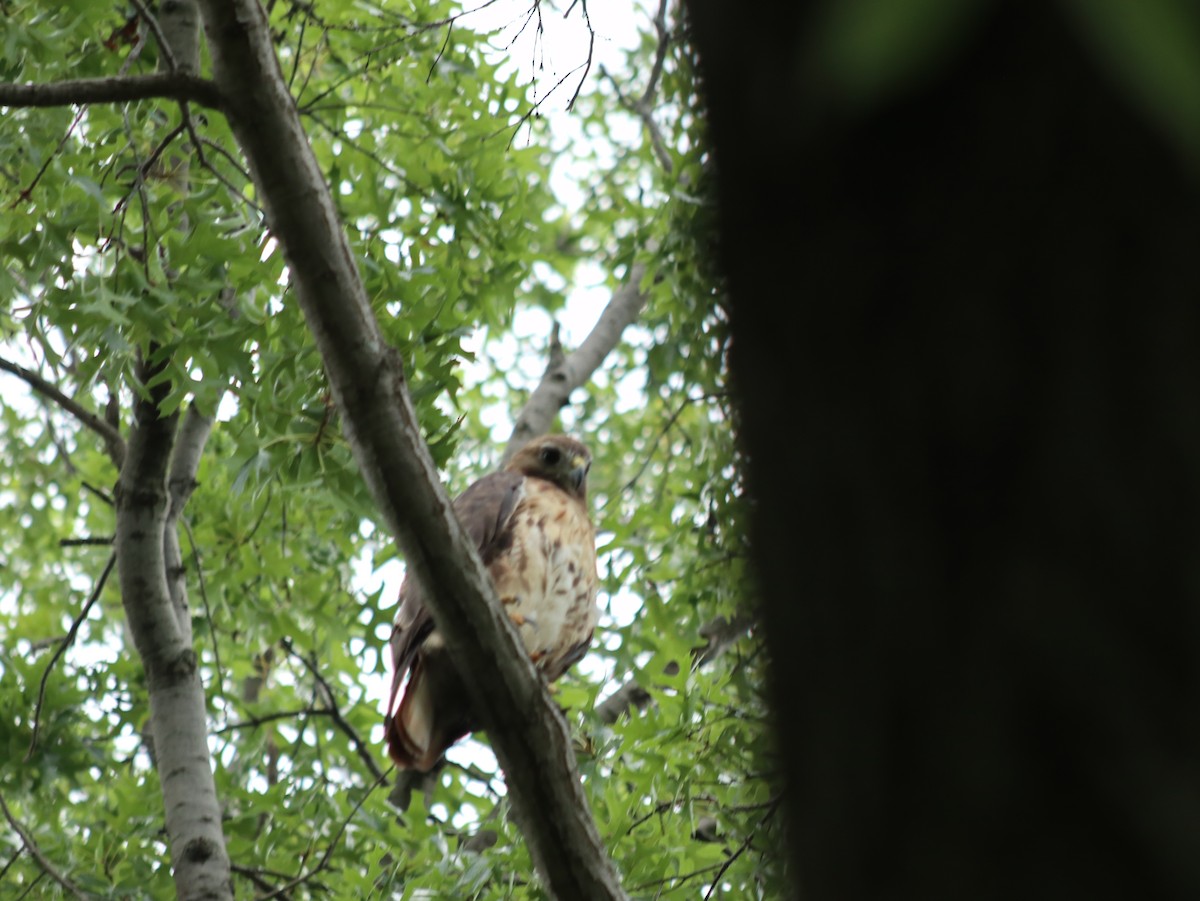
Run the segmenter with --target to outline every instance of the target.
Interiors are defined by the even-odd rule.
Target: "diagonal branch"
[[[104,439],[113,462],[119,468],[123,461],[125,453],[125,442],[119,431],[102,417],[88,410],[81,404],[64,393],[54,385],[36,373],[6,359],[0,358],[0,370],[6,371],[21,378],[33,389],[54,402]]]
[[[184,73],[160,72],[155,74],[132,76],[111,76],[98,78],[76,79],[50,83],[0,83],[0,106],[23,108],[38,108],[107,103],[117,103],[150,99],[165,99],[194,102],[205,107],[219,109],[222,105],[222,97],[215,84],[208,79]]]
[[[179,68],[170,41],[165,34],[158,20],[142,0],[131,0],[133,5],[154,36],[166,65],[162,67],[165,71],[173,73],[177,72]]]
[[[323,173],[311,149],[276,56],[267,17],[258,0],[202,0],[216,80],[226,97],[230,123],[248,162],[291,271],[296,297],[321,355],[346,434],[364,479],[415,575],[426,589],[428,606],[451,652],[470,666],[467,681],[505,773],[515,815],[550,894],[565,901],[614,901],[625,897],[591,814],[575,765],[568,726],[527,655],[445,493],[417,422],[399,355],[385,343]]]
[[[636,320],[646,302],[646,295],[640,288],[646,273],[644,264],[636,263],[630,269],[625,284],[616,290],[590,333],[575,351],[558,360],[552,358],[545,374],[519,414],[503,456],[505,462],[525,443],[548,431],[559,411],[567,402],[571,392],[584,384],[618,343],[625,328]]]
[[[287,654],[300,662],[321,687],[326,709],[313,712],[327,713],[335,724],[350,740],[356,751],[376,780],[381,780],[384,774],[369,752],[366,745],[353,727],[341,714],[333,688],[312,662],[296,651],[289,640],[285,639],[281,644]]]
[[[33,725],[30,745],[25,757],[26,763],[31,759],[37,744],[40,728],[40,716],[45,696],[45,690],[49,676],[58,660],[72,644],[82,624],[87,618],[91,609],[100,596],[116,562],[116,557],[114,552],[109,558],[91,594],[78,615],[73,621],[67,634],[62,639],[43,672],[40,682],[33,715]]]

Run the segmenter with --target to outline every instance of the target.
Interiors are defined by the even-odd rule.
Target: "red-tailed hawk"
[[[538,438],[523,447],[504,468],[475,482],[454,501],[454,508],[466,532],[475,543],[497,593],[539,670],[552,682],[587,652],[598,617],[595,539],[586,504],[586,479],[592,458],[584,444],[559,434]],[[429,771],[455,741],[480,727],[465,686],[426,607],[417,581],[406,578],[400,590],[400,603],[390,641],[394,671],[386,733],[389,754],[399,767]],[[396,697],[407,674],[402,700],[393,714]]]

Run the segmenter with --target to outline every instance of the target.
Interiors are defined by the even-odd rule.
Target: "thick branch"
[[[634,322],[645,304],[646,298],[640,287],[645,274],[645,265],[638,263],[631,267],[626,282],[615,292],[590,333],[577,349],[563,359],[559,365],[551,365],[519,414],[503,457],[505,462],[524,444],[549,430],[560,409],[566,404],[571,392],[585,383],[617,344],[625,328]]]
[[[51,83],[0,83],[0,106],[20,108],[83,105],[94,103],[119,103],[137,100],[164,99],[195,103],[210,108],[221,108],[222,98],[213,81],[192,75],[181,73],[160,72],[151,75],[121,76],[69,80]]]
[[[23,380],[36,391],[54,402],[104,439],[110,456],[119,468],[122,463],[125,451],[125,441],[117,429],[100,416],[88,410],[82,405],[36,373],[10,361],[0,358],[0,369],[17,376]]]
[[[228,97],[227,112],[270,214],[272,229],[285,251],[297,297],[320,352],[352,448],[367,483],[416,576],[427,589],[428,605],[450,648],[471,667],[467,679],[506,775],[513,806],[535,863],[553,896],[574,901],[624,898],[602,845],[576,772],[567,726],[519,643],[516,632],[501,609],[481,563],[453,513],[417,424],[399,358],[384,342],[321,171],[310,147],[276,59],[265,14],[257,0],[206,1],[202,4],[217,84]]]

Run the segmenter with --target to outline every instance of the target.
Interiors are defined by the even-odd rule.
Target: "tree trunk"
[[[185,901],[220,901],[233,898],[230,870],[209,754],[205,696],[189,628],[183,629],[168,583],[165,530],[171,518],[168,478],[179,416],[161,417],[159,405],[169,389],[169,381],[152,388],[151,397],[137,400],[125,460],[115,494],[117,516],[115,543],[123,605],[146,675],[151,707],[151,724],[177,896]],[[141,374],[143,384],[156,373],[155,367],[145,366]]]
[[[755,11],[719,0],[691,0],[720,178],[720,230],[732,297],[733,359],[754,507],[753,529],[790,816],[790,840],[806,899],[1200,898],[1200,757],[1197,586],[1200,582],[1200,196],[1196,179],[1083,44],[1056,4],[994,3],[921,70],[857,107],[832,94],[811,5],[775,3]]]

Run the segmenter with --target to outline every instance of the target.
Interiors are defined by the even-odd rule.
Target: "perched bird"
[[[586,480],[592,456],[582,443],[564,435],[547,435],[527,443],[502,470],[477,480],[454,501],[454,508],[466,532],[475,543],[496,592],[518,630],[528,654],[548,680],[555,680],[587,652],[598,619],[595,538],[586,503]],[[386,727],[388,753],[399,767],[428,772],[454,742],[480,727],[463,680],[424,603],[422,590],[415,580],[406,577],[400,591],[400,602],[390,641],[393,661],[393,680]],[[399,707],[394,704],[404,685]]]

